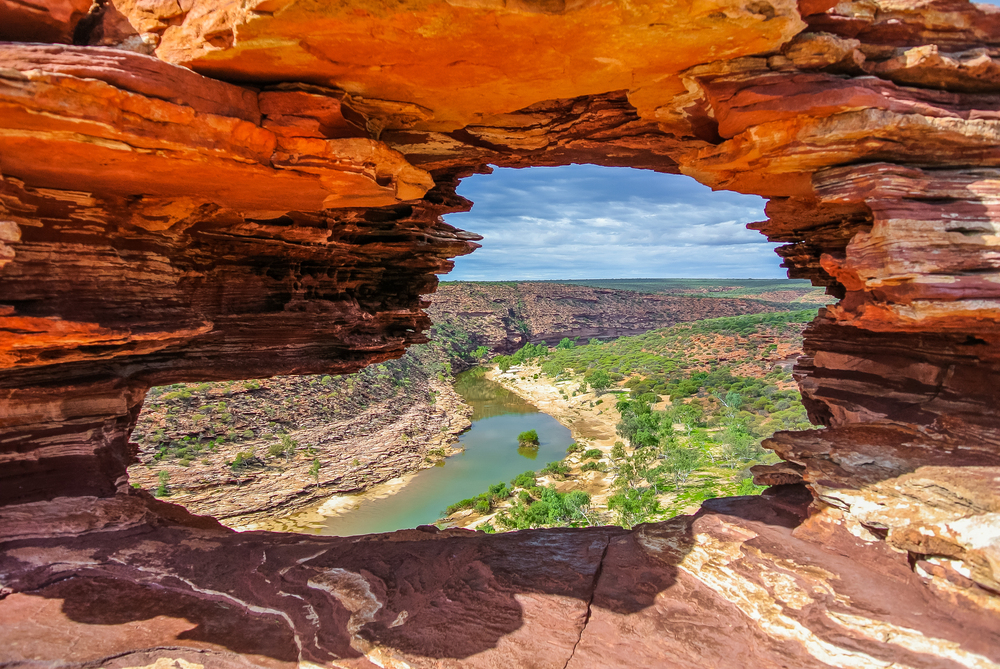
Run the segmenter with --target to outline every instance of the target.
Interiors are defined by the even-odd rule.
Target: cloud
[[[458,192],[476,203],[471,212],[446,216],[448,224],[484,235],[483,247],[471,255],[456,260],[456,268],[446,280],[474,280],[670,277],[738,278],[784,278],[774,247],[760,233],[745,229],[747,223],[764,219],[762,198],[727,192],[714,192],[685,176],[660,174],[649,171],[581,165],[554,168],[496,169],[493,175],[477,175],[463,180]]]

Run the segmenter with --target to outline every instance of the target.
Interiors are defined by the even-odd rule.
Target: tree
[[[616,441],[613,446],[610,455],[613,460],[618,460],[622,459],[626,456],[625,447],[624,443],[620,441]]]
[[[678,404],[671,409],[672,419],[676,422],[683,424],[686,434],[690,436],[693,429],[701,420],[704,411],[697,405],[690,403],[685,404]]]
[[[661,468],[674,478],[674,486],[677,487],[681,482],[685,481],[690,474],[698,468],[701,463],[701,454],[696,448],[675,446],[668,449],[665,454],[664,463]]]
[[[648,520],[651,515],[660,511],[660,505],[653,490],[649,489],[642,491],[632,488],[611,495],[608,501],[609,510],[615,511],[619,522],[623,527],[630,528],[634,525]]]
[[[595,370],[587,375],[585,378],[585,382],[591,386],[599,395],[610,387],[611,381],[609,374],[603,370]]]
[[[575,345],[574,341],[568,338],[564,338],[557,344],[556,349],[559,350],[572,349]]]
[[[656,396],[650,394],[641,396],[634,400],[622,399],[615,405],[622,418],[616,426],[617,434],[628,440],[630,444],[637,447],[646,446],[655,447],[674,433],[671,420],[665,412],[655,412],[651,410],[650,399]]]
[[[513,364],[512,358],[510,356],[500,355],[501,356],[496,356],[493,360],[498,366],[501,372],[507,372]]]
[[[318,484],[319,478],[319,473],[321,465],[319,459],[314,459],[311,465],[309,470],[309,474],[313,476]]]
[[[539,437],[536,430],[532,429],[518,434],[518,443],[520,447],[533,446],[537,447],[540,444]]]
[[[714,393],[717,400],[726,408],[725,413],[727,417],[731,420],[734,418],[742,405],[743,399],[739,393],[730,390],[724,397],[721,392]]]
[[[723,456],[735,465],[750,462],[758,459],[766,453],[750,432],[745,424],[733,421],[727,425],[724,435],[726,444],[723,448]]]

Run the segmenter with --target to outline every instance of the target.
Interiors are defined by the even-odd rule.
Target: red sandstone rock
[[[0,603],[0,635],[5,661],[19,667],[55,661],[74,668],[96,663],[109,667],[166,666],[181,660],[203,666],[294,666],[524,667],[747,667],[871,667],[902,663],[912,667],[987,666],[1000,660],[997,612],[973,610],[961,584],[928,582],[912,571],[904,555],[851,536],[843,527],[830,528],[823,545],[798,536],[797,517],[761,497],[712,501],[698,515],[624,531],[619,528],[519,532],[493,536],[462,530],[439,532],[430,527],[362,538],[306,537],[286,534],[232,533],[179,514],[170,520],[156,514],[169,506],[134,495],[102,500],[86,498],[5,507],[1,512],[0,563],[6,589]]]
[[[0,40],[73,43],[75,29],[91,7],[91,0],[48,0],[30,3],[13,0],[0,0]]]
[[[1000,106],[996,100],[1000,11],[956,0],[771,3],[714,1],[683,10],[660,3],[434,2],[394,5],[257,2],[135,3],[123,0],[81,23],[79,5],[3,5],[3,38],[83,42],[149,50],[215,78],[116,50],[16,44],[0,50],[0,459],[5,537],[1,612],[14,622],[1,659],[11,665],[65,659],[70,665],[147,666],[173,658],[200,664],[291,663],[542,666],[635,664],[689,666],[989,666],[997,663],[997,486],[1000,464],[997,260]],[[522,166],[570,162],[623,165],[690,174],[708,185],[770,196],[767,221],[753,225],[775,242],[791,276],[808,278],[841,299],[810,326],[796,373],[817,432],[777,434],[768,445],[798,467],[815,497],[808,518],[781,500],[716,502],[698,518],[640,530],[530,533],[496,537],[413,533],[345,542],[186,529],[165,506],[114,495],[127,487],[128,435],[150,383],[350,370],[400,354],[429,324],[421,299],[474,239],[440,222],[440,214],[469,208],[453,191],[458,179],[492,164]],[[52,639],[78,638],[72,658]]]
[[[427,310],[434,322],[456,321],[462,329],[479,334],[478,343],[497,351],[513,352],[528,342],[556,344],[563,338],[580,338],[583,343],[592,338],[606,338],[641,334],[652,329],[700,319],[779,311],[785,306],[746,299],[682,297],[670,295],[638,295],[633,292],[545,282],[520,282],[515,285],[481,285],[473,287],[446,284],[439,287]]]

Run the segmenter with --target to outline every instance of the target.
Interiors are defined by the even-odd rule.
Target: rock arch
[[[303,2],[67,3],[0,4],[0,191],[0,517],[5,661],[21,667],[58,659],[70,666],[422,666],[483,664],[705,666],[992,666],[999,663],[1000,521],[1000,301],[1000,68],[1000,11],[958,0],[657,3],[437,0],[322,5]],[[790,276],[808,278],[841,299],[810,326],[797,376],[817,433],[778,433],[769,445],[789,463],[757,472],[758,479],[787,487],[753,504],[717,500],[692,517],[634,530],[549,531],[500,537],[412,531],[358,541],[233,533],[127,488],[128,434],[150,384],[352,370],[398,355],[429,325],[420,300],[477,238],[444,224],[439,216],[471,206],[454,192],[459,179],[489,166],[561,165],[571,161],[681,172],[711,186],[768,196],[767,220],[754,226],[776,242]]]

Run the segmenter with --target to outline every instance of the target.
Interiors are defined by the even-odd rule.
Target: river
[[[455,389],[473,409],[472,427],[458,438],[465,451],[444,460],[440,466],[422,470],[406,479],[406,483],[391,494],[378,495],[378,491],[336,497],[327,507],[333,514],[312,528],[320,534],[346,536],[394,531],[433,523],[443,516],[447,506],[485,491],[489,485],[502,481],[508,482],[523,471],[540,469],[550,462],[563,458],[573,439],[568,429],[496,382],[486,379],[482,369],[474,369],[457,375]],[[518,449],[517,434],[530,429],[536,430],[541,441],[538,450]]]

